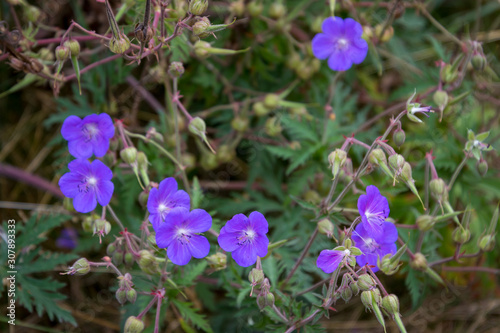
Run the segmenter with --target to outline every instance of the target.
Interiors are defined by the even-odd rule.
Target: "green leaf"
[[[190,266],[186,269],[186,273],[178,283],[181,285],[188,286],[192,285],[194,281],[197,277],[203,273],[208,264],[207,261],[203,260],[199,261],[196,265]]]
[[[314,142],[319,142],[320,138],[317,130],[310,127],[309,122],[303,122],[296,120],[292,119],[287,116],[283,116],[280,120],[288,132],[294,140],[308,140]]]
[[[82,94],[81,91],[80,74],[80,72],[78,60],[76,56],[71,56],[71,60],[75,73],[77,80],[80,95]]]
[[[192,308],[192,304],[188,302],[182,302],[175,299],[171,299],[173,304],[179,311],[184,319],[191,323],[195,326],[208,333],[214,333],[207,321],[204,315],[200,315],[196,310]]]
[[[265,148],[272,154],[280,158],[288,160],[293,158],[297,153],[297,151],[291,149],[286,147],[274,146],[266,146]]]
[[[318,207],[315,205],[299,198],[293,195],[290,195],[290,197],[302,207],[302,208],[313,211],[317,211]]]
[[[300,154],[296,157],[294,158],[292,162],[286,170],[286,174],[288,175],[292,172],[298,167],[303,164],[315,153],[322,147],[322,143],[318,143],[316,144],[308,147],[302,150]]]
[[[32,246],[36,245],[48,239],[45,233],[52,229],[61,225],[65,222],[71,218],[71,216],[65,215],[47,216],[43,216],[39,217],[38,215],[34,214],[28,221],[25,226],[21,227],[19,224],[16,231],[21,233],[17,238],[16,242],[16,246],[20,249],[31,245]]]

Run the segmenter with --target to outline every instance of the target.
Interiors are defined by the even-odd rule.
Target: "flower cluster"
[[[312,50],[315,57],[321,60],[328,59],[328,66],[335,71],[346,71],[354,64],[360,64],[366,57],[368,50],[368,44],[362,37],[363,31],[362,26],[357,22],[350,18],[343,19],[338,17],[330,17],[325,19],[322,25],[322,33],[317,34],[312,41]]]
[[[68,146],[70,154],[77,158],[68,164],[70,172],[63,175],[59,181],[59,185],[63,194],[67,197],[73,199],[73,205],[76,211],[83,213],[90,212],[96,208],[98,201],[101,206],[107,206],[115,189],[111,179],[113,175],[111,170],[103,163],[97,159],[91,162],[87,160],[94,154],[97,158],[104,156],[109,148],[109,141],[114,135],[114,125],[109,115],[105,114],[97,115],[93,114],[84,118],[83,120],[76,116],[69,116],[64,122],[61,131],[62,136],[68,141]]]

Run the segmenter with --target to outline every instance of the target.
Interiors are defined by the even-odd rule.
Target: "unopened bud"
[[[233,148],[226,144],[222,144],[217,150],[217,151],[216,155],[219,163],[226,163],[234,159],[235,157],[235,152]]]
[[[427,269],[428,265],[427,266],[427,261],[425,257],[422,253],[415,253],[413,260],[410,262],[410,266],[414,269],[424,271]]]
[[[492,251],[494,249],[496,240],[494,235],[484,235],[486,236],[482,236],[479,240],[478,245],[481,251],[486,252]]]
[[[102,219],[98,219],[94,221],[93,229],[93,233],[96,234],[102,235],[106,235],[110,232],[111,228],[111,224],[107,221]]]
[[[138,200],[140,204],[142,207],[146,207],[147,206],[147,202],[149,197],[149,191],[142,191],[139,195]]]
[[[107,247],[106,252],[108,256],[112,256],[113,254],[116,250],[116,245],[115,247],[114,243],[110,243]]]
[[[59,61],[63,61],[68,59],[70,55],[70,51],[69,48],[63,45],[61,46],[56,47],[55,52],[56,59]]]
[[[88,217],[86,218],[85,218],[82,224],[82,229],[86,232],[93,232],[93,228],[94,220],[92,217]]]
[[[256,116],[261,117],[267,115],[270,111],[264,104],[263,102],[256,102],[253,106],[253,111],[255,112]]]
[[[232,14],[233,13],[235,16],[239,17],[243,16],[245,11],[245,4],[243,0],[237,0],[237,1],[230,3],[229,8]]]
[[[138,253],[140,254],[139,265],[142,271],[150,275],[156,274],[158,270],[158,264],[155,258],[149,251],[145,250],[142,250]]]
[[[402,155],[398,154],[394,154],[394,155],[389,156],[388,160],[389,164],[394,171],[396,173],[400,173],[404,165],[405,161],[404,157]]]
[[[191,133],[198,136],[205,136],[206,129],[206,125],[204,121],[204,120],[199,117],[194,117],[189,123],[188,128]]]
[[[318,232],[324,235],[327,235],[330,239],[333,235],[334,230],[334,226],[331,221],[325,218],[325,219],[320,220],[317,225],[318,225]]]
[[[256,17],[262,14],[263,10],[263,4],[258,1],[251,1],[247,6],[248,13],[249,13],[251,17]]]
[[[207,260],[210,267],[216,271],[218,271],[226,268],[227,262],[227,257],[226,253],[218,252],[214,254],[206,257],[206,261]]]
[[[137,297],[137,293],[135,289],[131,289],[126,292],[126,299],[131,303],[135,303]]]
[[[262,283],[264,279],[264,274],[262,270],[262,269],[253,268],[250,272],[248,278],[250,283],[255,286]]]
[[[423,231],[427,231],[431,229],[432,229],[436,222],[436,220],[433,216],[427,215],[422,215],[417,218],[416,223],[419,230]]]
[[[444,181],[443,179],[439,178],[435,179],[432,179],[429,183],[430,192],[433,197],[440,202],[446,202],[448,199],[448,191],[447,186]]]
[[[485,176],[488,170],[488,163],[482,157],[478,162],[476,166],[477,166],[477,169],[481,176]]]
[[[63,45],[64,46],[68,48],[72,57],[78,57],[80,53],[80,45],[78,41],[73,39],[68,39],[70,40],[66,40]]]
[[[371,291],[364,291],[362,292],[360,297],[363,304],[367,309],[372,310],[373,308],[373,291],[369,290]]]
[[[207,17],[203,17],[203,18],[195,23],[192,27],[192,31],[194,35],[199,37],[202,38],[208,37],[211,33],[207,32],[208,28],[212,25]]]
[[[115,265],[117,266],[122,264],[123,260],[123,252],[119,251],[115,251],[112,256],[112,260]]]
[[[118,302],[122,305],[126,302],[127,298],[126,292],[125,289],[120,288],[116,291],[115,296]]]
[[[478,71],[484,71],[485,68],[487,64],[487,60],[484,54],[478,53],[476,53],[476,54],[472,56],[471,63],[474,69]]]
[[[200,41],[199,41],[194,44],[194,51],[197,57],[202,58],[207,58],[209,55],[209,50],[211,47],[211,46],[208,42]]]
[[[268,119],[267,119],[264,127],[265,131],[269,136],[274,137],[280,135],[282,131],[282,129],[280,121],[277,117],[272,117]]]
[[[346,288],[342,290],[341,295],[342,299],[347,303],[352,297],[353,293],[350,287],[346,287]]]
[[[381,304],[384,310],[389,314],[393,316],[398,315],[399,315],[399,300],[397,296],[393,294],[391,294],[382,298],[382,300]]]
[[[193,0],[191,1],[190,1],[188,9],[193,15],[199,16],[201,15],[207,10],[208,6],[208,0]]]
[[[174,78],[178,78],[184,74],[185,70],[182,62],[179,62],[175,61],[170,64],[168,70],[169,75]]]
[[[372,150],[369,156],[369,162],[374,165],[377,166],[379,166],[383,164],[386,164],[387,162],[386,156],[384,152],[381,148],[377,148]]]
[[[358,286],[357,282],[353,283],[350,286],[351,289],[354,295],[358,295],[358,294],[360,290]]]
[[[266,107],[271,110],[275,109],[279,104],[281,100],[280,96],[276,94],[271,93],[266,95],[263,102]]]
[[[269,16],[273,19],[277,19],[281,18],[285,16],[287,11],[285,6],[282,3],[278,2],[273,2],[269,8]]]
[[[243,132],[247,130],[249,125],[249,120],[248,118],[241,115],[237,115],[231,122],[231,127],[235,130],[239,132]]]
[[[395,144],[398,148],[402,146],[404,144],[405,140],[405,132],[401,129],[396,129],[393,134],[393,140]]]
[[[461,225],[454,230],[452,234],[452,238],[455,242],[459,244],[463,244],[469,241],[471,236],[471,234],[470,230],[466,229],[464,229]]]
[[[139,333],[143,332],[144,328],[144,324],[141,320],[134,316],[130,316],[126,321],[124,328],[124,333]]]
[[[454,82],[457,78],[458,76],[458,72],[456,68],[454,68],[451,64],[447,64],[442,68],[441,75],[441,80],[445,83],[450,83]]]
[[[368,274],[363,274],[358,277],[357,286],[358,286],[360,290],[365,291],[371,290],[375,288],[376,284],[376,281]]]
[[[112,37],[109,43],[109,48],[111,52],[118,54],[122,54],[127,51],[130,47],[130,41],[126,35],[122,34],[120,34],[119,38]]]
[[[137,157],[137,149],[134,147],[129,147],[122,149],[120,152],[120,156],[123,161],[128,164],[132,164],[136,163]]]
[[[438,90],[434,93],[433,98],[433,100],[436,105],[443,108],[444,109],[448,103],[449,101],[449,96],[447,92],[443,90]]]
[[[380,37],[380,42],[384,43],[387,42],[393,37],[394,33],[394,28],[391,26],[387,26],[382,35],[382,29],[384,28],[384,24],[380,24],[376,26],[375,27],[375,35],[378,37]]]
[[[85,258],[80,258],[69,268],[69,272],[68,273],[72,275],[74,274],[79,275],[84,275],[90,272],[90,265],[87,259]]]
[[[332,169],[332,174],[334,179],[338,174],[340,170],[340,169],[345,163],[347,157],[347,153],[343,150],[341,149],[336,149],[336,150],[329,154],[328,158],[329,164]]]
[[[124,255],[124,261],[125,265],[129,266],[129,267],[133,265],[134,261],[134,257],[133,257],[132,253],[128,252]]]

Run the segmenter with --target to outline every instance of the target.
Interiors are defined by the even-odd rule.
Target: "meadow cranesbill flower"
[[[358,200],[357,204],[359,213],[360,213],[364,227],[372,236],[380,236],[383,231],[382,225],[387,217],[389,216],[389,205],[387,199],[381,195],[377,187],[373,185],[371,185],[366,188],[366,195],[361,195]]]
[[[362,26],[357,22],[350,18],[343,19],[338,17],[330,17],[325,19],[322,25],[322,33],[317,34],[312,41],[312,50],[315,57],[321,60],[328,58],[328,64],[331,69],[335,71],[343,71],[348,70],[353,64],[360,64],[366,57],[368,50],[368,43],[361,37],[363,32]]]
[[[159,185],[159,188],[152,188],[149,194],[147,205],[148,210],[150,214],[149,216],[149,220],[152,224],[155,231],[165,219],[166,215],[174,208],[178,207],[182,207],[188,210],[190,209],[190,199],[188,194],[182,190],[177,190],[178,186],[176,180],[172,177],[164,179]]]
[[[209,230],[212,223],[212,218],[207,212],[201,209],[196,209],[190,212],[185,207],[179,207],[171,210],[165,218],[165,223],[162,223],[156,230],[156,243],[161,248],[167,248],[167,256],[175,265],[186,265],[192,257],[200,259],[208,255],[210,249],[210,245],[208,241],[205,237],[198,234]]]
[[[416,88],[412,96],[408,99],[407,104],[407,115],[409,119],[415,122],[421,123],[422,121],[416,115],[416,114],[421,113],[425,115],[426,117],[430,116],[426,113],[432,113],[435,111],[431,110],[431,106],[423,106],[422,107],[420,103],[413,102],[412,104],[412,101],[416,94]]]
[[[222,249],[228,252],[232,252],[232,257],[239,266],[246,267],[253,265],[257,261],[257,256],[262,257],[267,256],[269,241],[266,235],[268,231],[268,224],[266,218],[260,213],[255,211],[250,214],[248,218],[243,214],[237,214],[230,220],[226,224],[221,230],[218,238],[218,242]]]
[[[89,212],[96,208],[98,202],[103,206],[107,206],[113,194],[114,186],[111,180],[113,175],[111,170],[105,164],[98,160],[94,160],[91,164],[88,160],[78,159],[73,161],[68,164],[70,172],[63,175],[59,181],[59,185],[62,192],[67,198],[73,198],[73,204],[76,211],[83,213]]]
[[[66,118],[62,126],[61,133],[64,138],[68,141],[68,146],[70,154],[77,158],[90,158],[94,153],[96,157],[101,157],[105,155],[109,147],[109,141],[114,135],[115,129],[111,117],[107,114],[103,113],[98,115],[94,114],[87,116],[83,119],[73,115]]]
[[[344,250],[323,250],[318,257],[316,265],[326,273],[330,273],[334,272],[345,257],[351,255],[349,248]]]
[[[382,233],[375,235],[367,228],[368,224],[364,222],[358,225],[352,235],[352,239],[355,243],[357,248],[358,248],[362,251],[362,255],[357,256],[357,263],[359,266],[363,266],[367,264],[375,267],[371,269],[375,272],[379,270],[377,266],[377,260],[380,256],[381,260],[386,255],[396,253],[397,249],[396,243],[398,236],[397,228],[391,222],[383,222],[381,226]]]

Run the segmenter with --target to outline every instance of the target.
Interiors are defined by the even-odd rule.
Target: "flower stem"
[[[455,36],[451,33],[434,18],[427,10],[424,4],[419,5],[418,7],[421,11],[433,25],[449,38],[456,43],[461,47],[463,46],[463,43]]]
[[[377,283],[381,289],[383,293],[385,296],[389,295],[388,293],[381,282],[380,281],[377,276],[368,265],[366,266],[370,273]]]
[[[142,312],[137,315],[137,319],[141,319],[149,310],[155,303],[159,297],[156,294],[154,297]]]
[[[111,267],[119,276],[123,276],[123,275],[120,271],[113,263],[109,262],[99,262],[101,263],[93,262],[89,262],[89,264],[90,266],[99,267],[105,266],[107,268]]]

